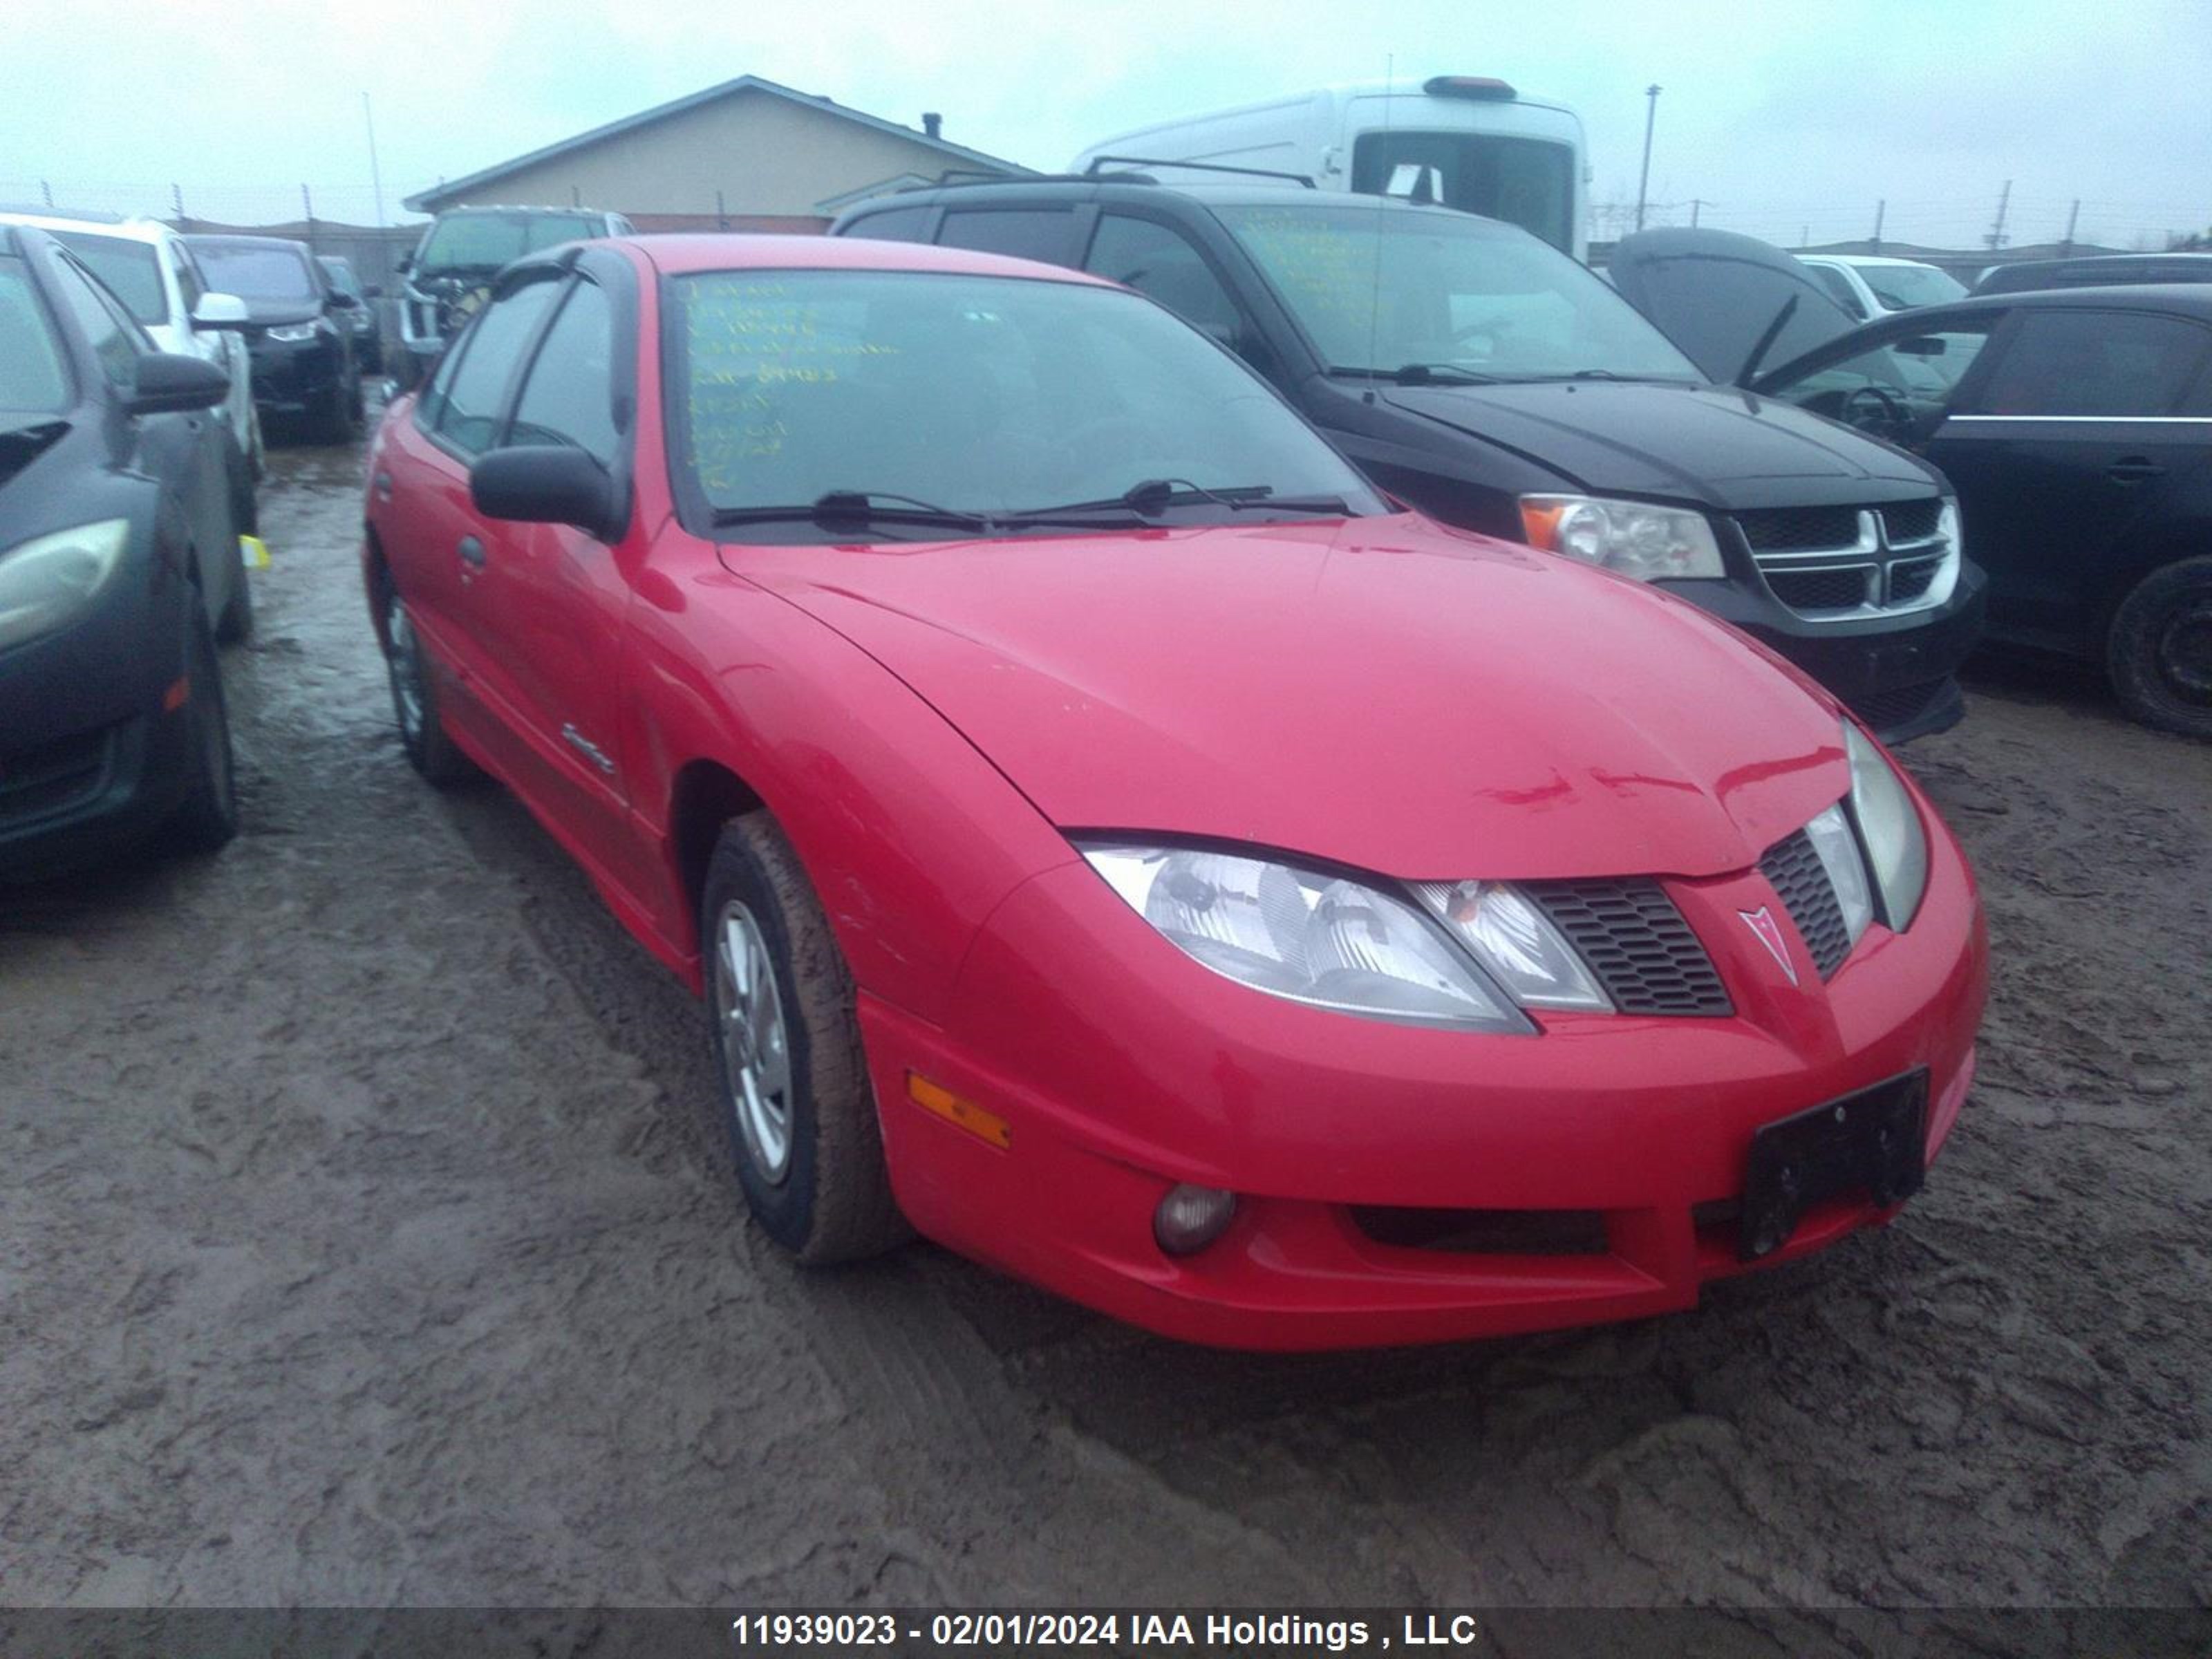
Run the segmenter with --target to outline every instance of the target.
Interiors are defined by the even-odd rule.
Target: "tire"
[[[2106,640],[2106,669],[2118,701],[2132,718],[2157,729],[2212,739],[2212,557],[2197,557],[2164,567],[2146,577],[2118,604]]]
[[[891,1194],[874,1097],[858,1030],[854,983],[819,903],[791,846],[765,811],[726,823],[709,861],[702,890],[700,923],[711,1048],[740,1186],[757,1224],[772,1240],[806,1265],[826,1265],[878,1255],[910,1236]],[[741,978],[766,994],[746,998]],[[779,1101],[782,1135],[775,1133]]]
[[[455,744],[441,722],[434,676],[429,673],[428,659],[397,591],[387,580],[384,586],[387,672],[398,735],[410,765],[435,787],[447,788],[473,780],[479,773],[473,762]]]
[[[331,387],[327,406],[320,412],[314,423],[315,435],[319,441],[330,445],[345,445],[352,442],[357,433],[356,405],[359,398],[358,383],[349,390],[343,382]]]
[[[253,533],[258,527],[256,494],[248,463],[243,457],[233,457],[231,486],[233,514],[229,594],[216,625],[215,636],[219,644],[234,644],[250,637],[254,620],[252,585],[240,536]]]
[[[180,851],[204,854],[215,853],[235,837],[239,826],[234,763],[220,667],[212,635],[200,611],[198,594],[193,595],[188,659],[189,691],[185,711],[192,773],[187,793],[170,822],[171,840]]]

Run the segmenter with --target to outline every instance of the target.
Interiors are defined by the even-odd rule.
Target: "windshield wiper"
[[[948,526],[989,534],[996,521],[988,514],[944,507],[916,498],[886,492],[832,489],[810,503],[716,507],[709,521],[717,527],[752,523],[809,520],[828,527],[842,523],[884,522]]]
[[[1113,512],[1115,508],[1144,519],[1155,518],[1170,507],[1206,501],[1237,512],[1267,509],[1349,515],[1352,509],[1341,497],[1332,495],[1287,496],[1276,495],[1273,486],[1265,484],[1208,488],[1183,478],[1144,479],[1117,496],[1000,514],[1003,522],[1033,523],[1060,514]]]

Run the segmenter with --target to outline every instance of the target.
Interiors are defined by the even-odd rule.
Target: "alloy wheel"
[[[761,1177],[772,1185],[781,1185],[789,1172],[793,1145],[792,1068],[782,1005],[772,959],[754,915],[744,904],[732,899],[722,908],[714,927],[714,1014],[728,1097],[745,1151]]]

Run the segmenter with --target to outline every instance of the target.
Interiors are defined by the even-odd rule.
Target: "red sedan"
[[[512,267],[422,392],[387,412],[370,458],[364,569],[406,752],[434,783],[482,767],[524,799],[644,944],[704,994],[740,1185],[762,1228],[805,1261],[847,1260],[919,1233],[1132,1322],[1193,1340],[1267,1348],[1397,1343],[1538,1329],[1691,1306],[1705,1279],[1801,1255],[1896,1212],[1954,1125],[1972,1078],[1986,951],[1973,879],[1928,800],[1826,694],[1687,605],[1555,556],[1444,529],[1382,498],[1235,358],[1146,299],[1062,270],[912,245],[772,238],[659,238],[562,248]]]

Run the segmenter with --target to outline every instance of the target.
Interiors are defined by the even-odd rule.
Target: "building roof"
[[[836,103],[825,96],[809,94],[756,76],[745,75],[603,125],[407,197],[403,204],[410,210],[435,213],[441,205],[500,177],[599,143],[741,92],[757,91],[781,98],[813,111],[831,114],[943,153],[950,160],[1013,174],[1026,173],[1031,169]]]

